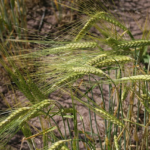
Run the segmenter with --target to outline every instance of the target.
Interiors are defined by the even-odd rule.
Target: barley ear
[[[79,73],[88,74],[92,74],[100,76],[107,76],[105,77],[109,78],[109,76],[101,70],[93,67],[75,67],[73,68],[72,68],[75,73]]]
[[[119,147],[116,135],[114,135],[114,139],[115,145],[116,150],[119,150]]]
[[[67,113],[73,113],[74,109],[72,108],[65,108],[61,109],[61,112],[66,114]]]
[[[72,140],[70,139],[66,140],[61,140],[54,143],[48,150],[54,150],[62,144],[66,142],[68,142]]]
[[[150,75],[135,75],[137,76],[124,77],[120,79],[117,80],[120,81],[130,81],[135,82],[139,80],[140,82],[140,80],[143,81],[149,81],[150,79]]]
[[[65,45],[60,47],[52,48],[45,49],[38,51],[32,52],[28,54],[20,55],[19,56],[20,57],[29,58],[27,57],[37,58],[43,56],[49,55],[51,54],[55,54],[66,51],[67,50],[83,49],[86,48],[93,48],[97,47],[97,43],[95,42],[76,42],[74,43],[67,44]],[[18,56],[17,57],[13,57],[13,59],[16,59]]]
[[[131,54],[132,56],[133,52],[133,50],[132,52],[129,48],[128,50],[120,50],[112,51],[108,54],[111,55],[125,55],[126,56]]]
[[[110,66],[110,65],[114,65],[117,64],[115,65],[127,63],[135,60],[127,56],[110,56],[113,58],[109,58],[102,61],[96,64],[95,63],[95,67],[100,67],[98,68]]]
[[[121,101],[124,101],[126,98],[129,92],[130,88],[127,86],[125,87],[124,87],[121,97]]]
[[[139,101],[140,99],[140,101],[145,108],[150,115],[150,109],[145,102],[144,99],[139,96],[140,95],[135,94],[138,99]]]
[[[100,18],[110,23],[115,25],[116,26],[117,26],[123,30],[123,31],[127,31],[128,34],[133,41],[134,39],[134,38],[129,29],[128,29],[122,24],[118,21],[109,16],[102,16],[102,18]]]
[[[122,30],[127,31],[127,32],[131,38],[132,39],[134,39],[133,35],[131,33],[126,27],[119,22],[112,18],[108,13],[102,11],[97,13],[92,17],[90,18],[78,34],[75,39],[75,41],[77,41],[81,39],[82,39],[82,38],[88,31],[93,25],[94,24],[101,19],[102,19],[110,23],[115,25],[116,26],[117,26],[122,29]]]
[[[100,55],[99,55],[87,62],[87,64],[91,66],[95,65],[95,64],[100,62],[106,59],[107,58],[107,54],[102,54]]]
[[[51,87],[50,91],[51,91],[57,87],[58,87],[64,84],[68,84],[70,82],[74,80],[78,80],[76,79],[80,78],[84,76],[84,73],[74,73],[72,74],[67,77],[63,79],[58,82],[57,82]]]
[[[134,40],[136,41],[131,41],[127,42],[117,45],[117,48],[123,49],[126,48],[139,47],[150,45],[150,40]]]
[[[71,43],[66,45],[66,48],[69,49],[78,49],[89,48],[93,48],[97,47],[97,43],[95,42],[81,42],[79,43]]]
[[[19,118],[20,116],[26,114],[28,112],[30,112],[28,111],[32,108],[28,107],[22,107],[24,108],[20,108],[12,113],[12,114],[0,123],[0,128],[6,127],[4,126],[6,125],[15,119]]]
[[[65,145],[63,145],[60,150],[69,150],[69,148]]]
[[[100,115],[101,116],[106,119],[109,120],[120,127],[124,127],[124,124],[118,119],[114,116],[110,114],[106,111],[102,109],[94,108],[95,112],[99,113]]]
[[[38,114],[39,110],[43,109],[43,108],[47,107],[51,104],[55,103],[55,101],[49,100],[45,100],[41,102],[32,107],[31,106],[31,111],[27,114],[29,115],[24,116],[23,120],[20,122],[20,126],[22,126],[24,122],[25,122],[34,117]]]
[[[74,41],[79,41],[81,38],[82,40],[82,38],[88,31],[93,25],[94,24],[98,21],[96,20],[99,20],[102,15],[106,14],[106,12],[99,12],[97,13],[87,21],[87,22],[81,30],[76,37]]]

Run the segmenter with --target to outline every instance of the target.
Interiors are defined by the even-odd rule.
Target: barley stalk
[[[73,111],[73,108],[64,108],[60,111],[63,113],[73,113],[74,109]]]
[[[129,50],[118,50],[120,51],[116,50],[118,51],[114,51],[109,54],[112,55],[128,55],[133,54],[133,51]]]
[[[119,147],[116,135],[114,135],[114,139],[116,150],[119,150]]]

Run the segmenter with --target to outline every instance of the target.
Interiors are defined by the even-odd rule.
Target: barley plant
[[[63,29],[56,34],[54,39],[46,39],[45,41],[33,39],[29,40],[22,38],[25,33],[20,31],[22,36],[18,39],[11,36],[7,38],[1,35],[0,54],[1,54],[0,63],[6,71],[12,84],[7,85],[12,89],[20,91],[23,95],[22,101],[17,97],[12,106],[4,97],[4,102],[8,105],[8,109],[1,112],[0,127],[0,148],[5,149],[8,143],[15,134],[20,130],[23,134],[20,145],[21,150],[25,142],[28,144],[28,149],[32,150],[36,149],[49,150],[77,150],[81,149],[92,150],[146,150],[150,149],[150,138],[149,133],[150,117],[150,110],[149,106],[150,100],[149,83],[150,79],[149,70],[144,70],[139,61],[144,48],[150,45],[150,39],[135,39],[130,30],[125,26],[123,22],[109,12],[101,2],[97,0],[91,0],[71,1],[67,4],[62,1],[57,1],[53,0],[53,4],[60,8],[59,5],[65,6],[71,9],[81,16],[68,28]],[[40,138],[40,147],[35,139]],[[66,105],[65,100],[69,100],[70,105]],[[31,46],[26,47],[25,45],[30,43]]]

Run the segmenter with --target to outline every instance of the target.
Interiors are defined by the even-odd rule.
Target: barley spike
[[[93,48],[97,47],[97,43],[95,42],[84,42],[80,43],[82,42],[79,43],[75,42],[77,43],[73,43],[67,44],[64,46],[54,48],[41,50],[41,51],[32,52],[28,54],[21,55],[19,56],[28,57],[36,57],[34,58],[41,56],[45,56],[51,54],[59,53],[60,52],[64,52],[65,50],[72,49],[70,50],[79,49],[89,48]],[[16,59],[15,56],[14,58]]]
[[[106,119],[109,120],[120,127],[124,127],[124,124],[114,116],[105,111],[106,110],[94,108],[95,111],[99,113],[100,113],[101,116]]]
[[[75,41],[77,41],[81,39],[87,32],[92,26],[96,21],[97,23],[97,20],[103,15],[107,13],[105,12],[99,12],[97,13],[87,21],[87,22],[78,34],[75,39]]]
[[[60,111],[63,113],[73,113],[74,109],[73,111],[73,108],[64,108]]]
[[[60,150],[68,150],[70,149],[66,146],[62,146]]]
[[[121,56],[117,55],[119,56],[115,56],[112,58],[105,59],[105,60],[100,62],[100,63],[95,64],[95,67],[103,67],[111,65],[125,63],[130,62],[135,60],[127,56]]]
[[[76,49],[89,48],[94,48],[98,45],[97,44],[96,42],[83,42],[81,43],[71,43],[66,45],[66,48],[69,49]]]
[[[134,40],[136,41],[131,41],[127,42],[117,45],[117,48],[123,49],[126,48],[138,47],[150,45],[150,40]]]
[[[39,111],[39,110],[48,106],[53,103],[56,103],[54,101],[50,100],[45,100],[37,104],[30,108],[33,110],[26,116],[25,116],[21,122],[20,123],[21,126],[22,124],[30,119],[36,115]]]
[[[139,80],[145,81],[149,81],[150,79],[150,75],[135,75],[137,76],[124,77],[118,80],[125,81],[134,81],[132,82]]]
[[[96,57],[92,59],[88,62],[86,63],[91,66],[95,65],[95,64],[100,62],[106,59],[107,58],[107,54],[103,54],[99,55]]]
[[[60,86],[64,84],[68,83],[79,78],[83,77],[84,75],[84,73],[75,73],[73,74],[72,74],[58,82],[57,82],[52,86],[50,90],[52,90],[58,86]]]
[[[139,101],[140,99],[140,101],[145,108],[150,115],[150,110],[146,103],[145,103],[144,99],[139,96],[140,95],[135,94],[138,99]]]
[[[108,75],[101,70],[93,67],[74,67],[73,70],[74,72],[79,73],[90,74],[88,73],[94,74],[100,76],[104,75],[105,76],[109,78]]]
[[[64,143],[67,142],[71,141],[71,139],[67,139],[69,140],[61,140],[54,143],[48,150],[54,150],[59,146]]]
[[[116,150],[119,150],[119,145],[118,144],[116,135],[114,135],[114,139]]]
[[[94,24],[100,19],[102,19],[117,26],[121,28],[122,30],[127,31],[127,32],[133,40],[134,38],[129,30],[119,22],[113,19],[109,16],[108,17],[108,13],[102,11],[97,13],[92,17],[90,18],[78,34],[75,39],[75,41],[77,41],[81,39],[88,31],[92,26]]]
[[[4,126],[12,121],[22,115],[28,112],[31,108],[29,107],[22,107],[24,108],[20,108],[12,113],[12,114],[0,123],[0,128],[4,127]]]
[[[129,92],[129,87],[127,85],[123,90],[121,97],[121,99],[123,102],[126,98]]]

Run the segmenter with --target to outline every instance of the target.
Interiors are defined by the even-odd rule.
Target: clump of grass
[[[19,37],[17,38],[22,38],[26,37],[26,32],[24,29],[22,32],[21,28],[25,29],[27,28],[26,17],[26,9],[25,2],[20,0],[16,2],[15,0],[14,0],[7,2],[5,0],[1,0],[0,5],[0,18],[1,22],[0,29],[0,40],[4,42],[5,38],[8,37],[12,36],[12,38],[16,38],[17,35]],[[24,36],[21,35],[24,34]]]

